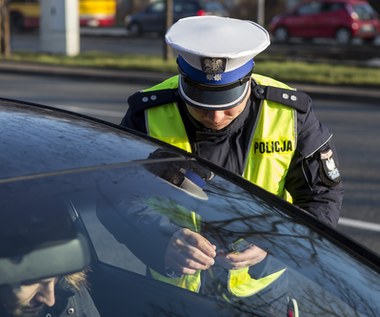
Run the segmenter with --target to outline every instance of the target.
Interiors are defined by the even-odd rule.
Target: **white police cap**
[[[231,108],[239,104],[245,97],[249,88],[249,80],[254,64],[254,57],[268,47],[270,43],[269,33],[261,26],[251,21],[215,16],[195,16],[181,19],[170,27],[165,36],[167,44],[171,46],[178,56],[177,61],[181,75],[179,82],[179,92],[182,97],[190,106],[215,110]]]

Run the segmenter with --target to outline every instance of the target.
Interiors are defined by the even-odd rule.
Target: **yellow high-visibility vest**
[[[276,280],[284,273],[286,269],[283,269],[259,279],[253,279],[249,273],[249,267],[248,267],[236,270],[229,270],[228,278],[226,287],[231,295],[238,297],[245,297],[252,296],[271,284]],[[147,201],[147,203],[151,208],[168,217],[175,223],[181,227],[185,227],[196,232],[200,233],[201,223],[201,219],[199,215],[193,211],[188,210],[182,206],[178,205],[174,206],[172,201],[164,198],[150,197]],[[161,274],[150,268],[149,268],[151,276],[155,279],[163,282],[195,292],[200,291],[201,281],[201,272],[199,269],[194,275],[183,275],[177,278],[168,277]]]
[[[251,143],[243,177],[253,183],[276,195],[291,201],[291,196],[285,191],[285,179],[296,148],[296,110],[277,102],[262,100],[258,120]],[[149,135],[153,137],[173,145],[188,152],[192,151],[181,116],[175,102],[146,109],[146,126]],[[237,270],[230,270],[227,285],[229,291],[232,295],[240,297],[252,296],[274,282],[284,273],[284,269],[257,280],[253,279],[248,273],[249,267]],[[200,276],[200,271],[193,275],[185,275],[178,279],[166,277],[152,270],[152,276],[157,279],[195,292],[199,290],[201,281]],[[292,89],[288,86],[270,78],[254,74],[253,79],[260,85]],[[146,90],[151,91],[178,88],[178,76],[174,76],[159,84]],[[198,219],[193,211],[188,216],[188,222],[185,226],[190,229],[199,228],[193,219]]]
[[[258,121],[255,129],[243,175],[244,178],[257,185],[276,195],[286,199],[291,200],[284,188],[285,184],[285,180],[291,160],[295,152],[296,146],[296,110],[290,107],[274,102],[266,100],[262,100]],[[181,116],[175,102],[161,106],[150,108],[146,110],[146,125],[149,135],[153,137],[180,148],[188,152],[192,151]],[[257,84],[285,88],[290,88],[284,84],[269,78],[257,75],[252,75]],[[149,89],[148,91],[172,88],[177,87],[178,81],[178,76],[174,76],[163,82]]]

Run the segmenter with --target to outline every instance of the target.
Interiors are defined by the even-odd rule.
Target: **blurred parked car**
[[[354,38],[360,38],[366,41],[372,41],[376,38],[380,31],[380,23],[378,15],[368,2],[365,0],[308,0],[302,2],[291,10],[282,14],[275,16],[270,23],[270,32],[277,41],[285,42],[292,37],[298,37],[306,39],[321,38],[330,38],[334,39],[339,43],[347,43]]]
[[[139,317],[158,316],[197,317],[202,316],[325,317],[380,317],[380,260],[378,256],[320,222],[304,211],[257,187],[241,178],[203,160],[163,143],[112,124],[85,116],[44,106],[0,98],[0,220],[0,288],[7,286],[18,286],[48,277],[70,273],[90,266],[89,280],[91,295],[102,317],[127,316]],[[266,250],[272,262],[285,267],[288,279],[276,285],[275,290],[284,288],[292,306],[288,313],[281,314],[272,309],[277,304],[277,297],[267,301],[268,290],[259,291],[248,298],[216,296],[218,287],[227,283],[219,262],[201,273],[204,283],[198,292],[191,292],[173,285],[153,279],[145,268],[162,264],[164,256],[157,248],[168,235],[167,231],[160,231],[161,223],[169,220],[168,214],[178,215],[178,225],[185,227],[185,220],[188,215],[201,221],[198,230],[221,251],[237,245],[231,242],[242,240]],[[148,218],[152,218],[157,226],[149,226]],[[264,268],[254,265],[253,272]],[[273,313],[263,313],[263,309],[272,310]],[[6,298],[0,305],[7,306]]]
[[[137,35],[142,35],[143,33],[154,32],[162,33],[165,32],[166,26],[166,0],[159,0],[150,4],[142,11],[125,17],[125,25],[130,34]],[[184,17],[207,15],[228,16],[228,12],[220,2],[216,0],[173,0],[173,23]]]

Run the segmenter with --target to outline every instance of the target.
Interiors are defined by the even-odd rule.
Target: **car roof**
[[[100,120],[92,119],[64,111],[60,111],[53,108],[25,102],[21,102],[5,99],[0,99],[0,130],[2,137],[0,147],[7,150],[0,153],[0,160],[2,164],[0,170],[0,179],[38,173],[46,173],[58,170],[69,170],[101,165],[134,162],[140,159],[144,159],[158,147],[142,137],[132,136],[123,132],[118,126],[105,123],[100,124]],[[128,147],[120,145],[128,141]]]

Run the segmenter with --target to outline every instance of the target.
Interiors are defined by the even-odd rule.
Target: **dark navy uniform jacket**
[[[277,88],[260,86],[253,82],[250,102],[242,113],[227,127],[220,131],[212,131],[204,127],[189,114],[183,101],[179,96],[178,91],[170,89],[161,91],[139,92],[128,98],[129,108],[120,125],[142,132],[146,134],[144,111],[148,108],[157,106],[172,102],[177,102],[192,147],[193,153],[242,176],[253,130],[256,122],[261,99],[267,99],[297,108],[297,149],[290,166],[286,179],[285,187],[293,199],[293,203],[311,213],[324,223],[336,227],[339,219],[343,196],[343,187],[339,171],[339,164],[335,147],[332,140],[332,135],[324,124],[318,121],[312,108],[310,99],[305,93]],[[290,103],[282,97],[285,93],[297,94],[297,102]],[[154,94],[154,98],[149,97]]]

